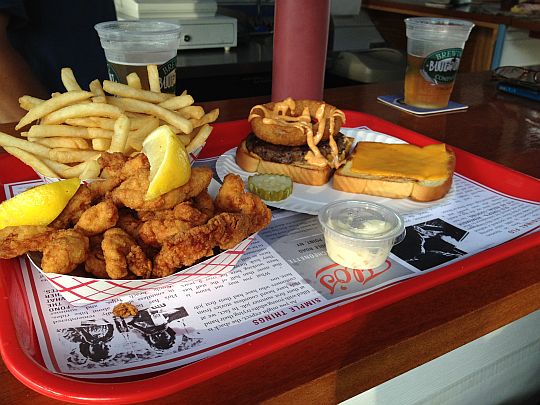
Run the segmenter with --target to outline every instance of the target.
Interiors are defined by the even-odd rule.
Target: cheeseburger
[[[251,110],[248,119],[251,125],[252,131],[236,150],[236,163],[244,170],[250,172],[282,174],[291,177],[294,182],[310,185],[322,185],[328,181],[333,171],[341,166],[345,161],[354,140],[340,133],[340,128],[345,122],[345,114],[335,107],[320,101],[308,100],[295,100],[288,98],[283,101],[254,106]]]

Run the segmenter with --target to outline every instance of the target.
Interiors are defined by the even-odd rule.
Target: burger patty
[[[247,150],[257,155],[264,160],[279,163],[289,164],[298,163],[305,164],[304,156],[310,151],[309,145],[293,146],[287,146],[271,144],[258,138],[251,132],[245,141]],[[345,159],[345,155],[351,147],[353,139],[342,134],[338,133],[334,138],[336,142],[340,159]],[[317,146],[324,157],[331,159],[331,150],[328,141],[321,141]]]

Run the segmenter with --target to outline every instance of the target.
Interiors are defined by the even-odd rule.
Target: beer
[[[121,83],[127,84],[127,75],[134,72],[139,76],[143,90],[150,90],[148,78],[147,65],[124,64],[107,61],[107,67],[110,80]],[[167,62],[158,66],[160,85],[161,92],[176,94],[176,55],[174,58]]]
[[[404,90],[405,96],[404,103],[412,106],[427,109],[440,109],[448,106],[450,97],[465,43],[474,24],[464,20],[428,17],[405,18],[407,41],[407,67]]]
[[[431,79],[428,74],[423,68],[426,63],[427,58],[407,55],[407,68],[405,78],[405,84],[404,88],[405,94],[405,104],[422,108],[434,109],[435,108],[443,108],[448,105],[454,82],[453,78],[448,82],[444,83],[445,80],[439,81]],[[448,68],[448,65],[440,67],[441,69]]]

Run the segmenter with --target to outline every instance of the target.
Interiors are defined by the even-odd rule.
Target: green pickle
[[[259,174],[248,177],[248,187],[249,191],[268,201],[279,201],[284,199],[291,195],[293,187],[292,179],[289,176],[276,174]]]

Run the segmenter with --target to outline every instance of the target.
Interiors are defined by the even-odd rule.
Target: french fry
[[[147,66],[148,79],[149,83],[150,91],[154,92],[159,93],[161,92],[160,85],[159,74],[157,66],[152,64]]]
[[[101,128],[109,130],[113,130],[115,120],[110,118],[98,117],[81,117],[79,118],[72,118],[66,119],[65,124],[73,126],[87,127],[96,128]]]
[[[96,79],[91,82],[90,81],[89,87],[90,91],[96,96],[98,97],[102,96],[105,97],[105,93],[104,92],[101,84],[99,80]]]
[[[70,125],[77,126],[93,128],[100,128],[112,131],[114,130],[114,126],[116,119],[100,117],[83,117],[81,118],[73,118],[67,119],[65,123]],[[138,116],[130,117],[130,130],[134,130],[143,126],[144,126],[147,121],[155,118],[147,115],[142,116],[136,115]]]
[[[67,169],[63,169],[60,173],[61,177],[64,178],[71,178],[80,177],[83,171],[85,170],[87,161],[85,161],[73,166],[67,166]]]
[[[32,125],[29,129],[27,136],[30,138],[38,138],[61,137],[72,137],[89,138],[88,129],[81,127],[74,127],[66,125]]]
[[[89,136],[90,139],[99,138],[103,138],[112,139],[113,134],[113,130],[108,130],[101,128],[88,128],[88,132]]]
[[[182,95],[184,96],[179,96],[173,97],[165,101],[158,104],[161,107],[171,110],[178,110],[185,107],[192,105],[194,101],[193,97],[190,95]]]
[[[28,141],[44,145],[50,148],[63,148],[80,149],[85,150],[90,149],[90,145],[86,140],[82,138],[72,137],[58,137],[42,138],[38,138],[28,137]]]
[[[28,130],[27,136],[31,138],[67,137],[77,137],[85,139],[102,138],[106,138],[111,139],[112,137],[113,131],[100,128],[93,128],[77,127],[66,125],[34,125]]]
[[[103,138],[96,138],[92,139],[92,149],[93,149],[97,151],[106,151],[110,148],[111,144],[111,139]]]
[[[44,164],[45,164],[53,171],[59,175],[64,178],[67,178],[64,174],[65,171],[69,171],[72,167],[63,163],[60,163],[46,158],[42,158],[39,160],[42,160]]]
[[[115,121],[114,132],[111,140],[111,144],[108,151],[112,153],[113,152],[124,152],[127,142],[130,125],[129,119],[126,115],[122,115]]]
[[[19,105],[28,112],[16,126],[17,131],[39,119],[39,124],[31,125],[26,132],[20,132],[24,139],[0,133],[0,144],[27,161],[37,171],[47,176],[67,178],[76,177],[83,179],[105,176],[97,161],[102,152],[120,152],[128,156],[140,152],[144,141],[151,132],[162,124],[168,125],[190,153],[202,147],[213,129],[209,124],[220,116],[217,108],[205,114],[203,107],[194,105],[194,99],[185,89],[179,97],[161,92],[157,66],[150,64],[147,68],[150,91],[143,90],[139,76],[135,72],[127,76],[127,85],[106,80],[102,82],[95,80],[89,84],[89,91],[82,90],[70,68],[62,68],[61,79],[67,91],[63,93],[53,93],[48,101],[26,95],[19,98]]]
[[[127,143],[128,147],[138,151],[142,150],[142,143],[147,136],[155,129],[159,127],[160,123],[159,119],[155,117],[151,117],[152,119],[147,120],[144,126],[142,126],[134,131],[130,131]]]
[[[77,104],[64,107],[45,116],[41,121],[42,124],[59,124],[65,122],[66,119],[73,118],[93,116],[99,116],[104,117],[117,118],[122,114],[122,110],[113,105],[101,103],[88,103],[84,104]]]
[[[91,100],[94,103],[107,103],[106,96],[94,96],[96,97],[92,97]]]
[[[188,145],[191,141],[191,139],[190,135],[184,134],[181,134],[177,135],[178,139],[184,144],[184,146]]]
[[[115,106],[116,106],[125,111],[143,113],[155,116],[164,121],[178,128],[185,133],[190,133],[193,129],[192,123],[174,112],[154,104],[135,99],[127,98],[118,98],[111,97],[107,98],[108,102]]]
[[[197,133],[191,141],[186,147],[186,152],[191,153],[198,149],[198,148],[203,146],[206,141],[214,128],[209,125],[205,124],[201,126]]]
[[[14,156],[22,161],[31,167],[37,172],[45,176],[52,177],[59,177],[57,173],[56,173],[51,169],[41,160],[37,157],[31,153],[25,150],[16,147],[10,146],[4,146],[4,149],[10,154]]]
[[[176,110],[180,115],[187,119],[200,119],[204,116],[205,112],[203,108],[204,107],[190,105]]]
[[[71,91],[81,91],[82,89],[75,78],[75,77],[71,68],[67,67],[61,69],[61,80],[64,86],[68,92]]]
[[[34,97],[28,95],[24,95],[19,98],[19,104],[21,108],[27,111],[44,102],[42,99]]]
[[[150,91],[133,88],[129,86],[119,83],[109,81],[105,80],[103,83],[103,87],[104,91],[110,94],[122,97],[139,100],[151,103],[159,103],[164,101],[174,96],[172,94],[162,93],[158,93]],[[111,98],[107,98],[108,102]]]
[[[84,163],[86,163],[86,164],[83,170],[79,176],[80,179],[84,179],[85,180],[90,179],[94,179],[98,178],[101,170],[101,168],[97,160],[90,160]]]
[[[22,139],[0,132],[0,146],[4,147],[5,150],[8,147],[14,147],[30,153],[30,154],[42,157],[48,157],[51,149],[43,145],[37,144],[24,139]]]
[[[142,89],[142,85],[139,77],[137,73],[136,72],[132,72],[126,76],[127,84],[130,87],[137,89]]]
[[[64,107],[77,102],[91,98],[93,93],[85,91],[70,91],[51,98],[37,105],[28,111],[26,115],[24,115],[14,129],[18,130],[34,121],[39,119]]]
[[[55,149],[51,149],[49,152],[49,159],[62,163],[77,163],[86,161],[97,157],[100,153],[96,151],[91,150],[83,151],[85,150],[70,149],[59,148]]]
[[[196,128],[213,122],[216,121],[219,115],[219,109],[217,108],[213,110],[212,110],[204,115],[201,119],[191,119],[189,120],[192,124],[194,128]]]

